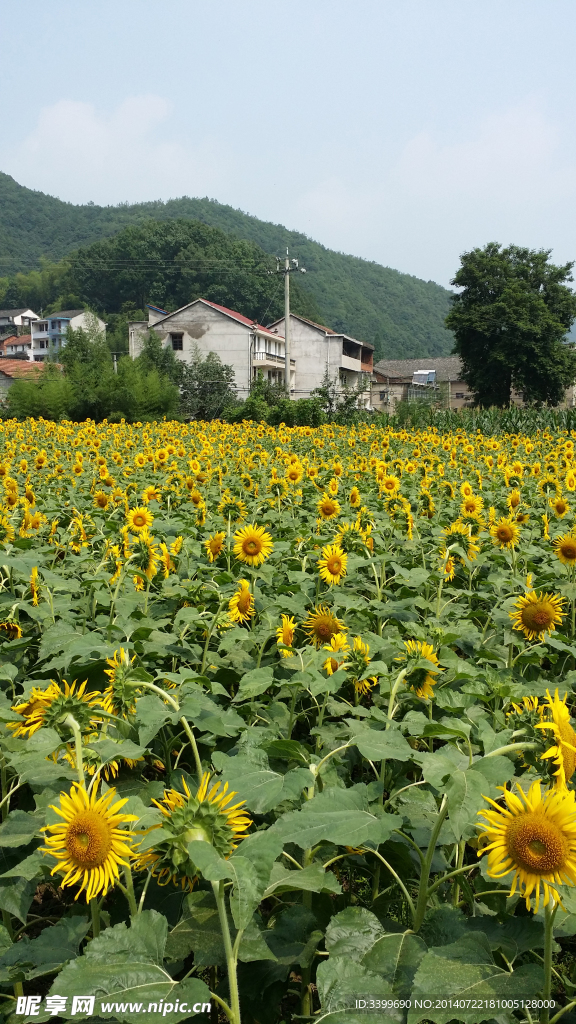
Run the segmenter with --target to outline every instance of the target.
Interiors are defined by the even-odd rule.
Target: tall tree
[[[452,307],[445,321],[456,337],[454,352],[462,358],[464,378],[474,396],[475,403],[482,406],[504,406],[509,404],[513,388],[529,403],[558,405],[566,389],[576,378],[576,354],[567,341],[567,333],[576,318],[576,296],[566,282],[572,281],[572,262],[558,267],[550,262],[550,250],[532,250],[512,245],[505,248],[495,242],[462,255],[460,268],[451,283],[463,290],[452,298]]]
[[[220,417],[225,407],[234,404],[236,397],[235,376],[233,367],[222,363],[217,353],[209,352],[204,359],[196,345],[190,363],[183,367],[180,391],[181,410],[187,415],[198,420],[210,420]]]

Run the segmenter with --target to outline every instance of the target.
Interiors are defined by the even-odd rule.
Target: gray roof
[[[70,310],[62,311],[46,314],[43,319],[71,319],[86,312],[83,308],[78,310]]]
[[[24,313],[33,312],[29,307],[24,308],[0,310],[0,318],[12,317],[20,315]]]
[[[412,377],[413,373],[419,370],[436,370],[436,381],[456,381],[462,379],[462,365],[460,357],[456,356],[438,357],[430,357],[429,356],[403,360],[380,360],[374,364],[374,371],[391,378],[399,378]]]

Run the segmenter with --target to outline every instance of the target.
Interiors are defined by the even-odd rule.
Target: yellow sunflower
[[[234,622],[238,622],[242,624],[250,620],[254,614],[254,598],[250,591],[249,582],[244,579],[240,579],[238,588],[230,600],[228,606],[230,619]]]
[[[28,738],[44,726],[55,727],[70,713],[74,716],[83,730],[87,728],[94,729],[99,724],[98,709],[102,707],[102,696],[98,691],[86,692],[87,679],[77,687],[77,680],[70,685],[64,680],[62,689],[59,683],[52,681],[45,690],[33,687],[27,700],[13,706],[12,710],[22,716],[23,722],[9,722],[5,724],[15,735]]]
[[[550,715],[550,720],[536,724],[536,728],[552,731],[555,743],[542,755],[542,759],[555,758],[557,770],[555,773],[559,786],[564,787],[571,778],[576,768],[576,735],[570,723],[570,715],[566,705],[567,693],[561,701],[557,688],[553,699],[547,689],[547,696],[548,704],[544,706],[545,712]]]
[[[416,692],[417,696],[423,699],[432,699],[434,695],[433,688],[436,682],[436,677],[441,670],[435,671],[426,667],[408,669],[406,677],[406,682],[409,687]],[[425,642],[414,640],[403,641],[407,654],[398,656],[396,660],[403,661],[411,659],[415,660],[424,659],[438,666],[438,657],[432,645]]]
[[[400,485],[400,479],[394,475],[385,475],[382,480],[380,486],[381,490],[389,497],[394,495],[399,491]]]
[[[18,623],[11,621],[0,622],[0,639],[3,639],[11,641],[22,638],[22,631]]]
[[[485,797],[491,808],[478,812],[486,821],[477,827],[481,828],[480,841],[489,841],[479,851],[478,856],[488,853],[488,876],[498,880],[509,873],[514,872],[510,893],[511,897],[518,889],[525,900],[527,909],[531,910],[531,898],[534,893],[536,913],[540,907],[541,887],[544,895],[543,906],[561,901],[553,885],[576,885],[576,813],[575,792],[556,788],[542,791],[540,782],[533,782],[526,795],[517,783],[517,794],[503,787],[504,807]]]
[[[490,531],[494,544],[498,546],[502,549],[509,548],[514,548],[518,543],[520,532],[516,522],[508,518],[501,517],[500,520],[490,527]]]
[[[109,680],[109,684],[102,694],[102,706],[107,713],[123,717],[135,712],[135,700],[142,691],[129,684],[130,675],[136,655],[130,658],[129,652],[121,648],[115,651],[113,657],[105,660],[109,668],[104,671]]]
[[[479,496],[471,494],[465,498],[460,507],[460,510],[463,515],[469,515],[474,516],[482,511],[484,504],[483,499]]]
[[[207,538],[204,543],[210,563],[214,562],[221,553],[224,547],[226,536],[225,532],[220,531]]]
[[[347,562],[348,556],[342,549],[338,543],[326,546],[322,548],[322,557],[318,560],[318,565],[321,578],[329,585],[338,585],[347,571]]]
[[[553,508],[555,513],[558,518],[563,518],[570,510],[570,506],[566,499],[560,495],[552,499],[549,504]]]
[[[132,532],[137,534],[151,527],[154,518],[151,512],[145,507],[137,507],[128,510],[126,517],[127,523],[129,528]]]
[[[136,816],[120,813],[123,806],[128,802],[126,798],[117,800],[116,789],[109,789],[104,796],[98,797],[96,785],[89,796],[83,786],[73,784],[70,794],[60,793],[59,806],[51,805],[52,809],[63,819],[63,823],[45,826],[43,831],[50,833],[46,838],[44,851],[59,861],[50,873],[63,872],[64,876],[60,883],[63,888],[81,883],[75,899],[84,891],[87,902],[92,898],[101,894],[105,895],[119,878],[119,865],[128,866],[134,855],[132,846],[135,836],[119,826],[138,820]]]
[[[271,535],[264,528],[253,525],[248,525],[235,533],[233,552],[237,559],[253,567],[261,565],[270,555],[273,549],[273,543]]]
[[[323,664],[323,668],[327,672],[328,676],[332,676],[338,669],[345,666],[344,661],[345,654],[351,650],[346,636],[342,633],[336,633],[331,638],[330,643],[323,646],[323,650],[330,652],[329,656]]]
[[[340,514],[341,510],[340,504],[332,494],[325,492],[321,499],[317,502],[317,508],[320,515],[323,519],[328,520],[335,518]]]
[[[296,623],[293,617],[282,614],[282,625],[276,629],[277,642],[283,657],[290,657],[296,627]]]
[[[228,783],[215,782],[211,784],[210,772],[206,772],[194,797],[183,779],[183,793],[173,789],[165,790],[161,801],[152,800],[164,815],[161,827],[162,834],[154,848],[143,853],[136,864],[137,869],[149,869],[162,886],[172,881],[175,885],[180,884],[182,888],[191,890],[199,873],[193,861],[193,846],[195,842],[209,843],[222,857],[227,858],[246,835],[252,822],[244,810],[244,800],[229,806],[237,793],[228,791]]]
[[[347,628],[344,623],[335,616],[327,606],[323,605],[315,606],[303,624],[303,628],[311,641],[317,647],[324,643],[329,642],[335,634],[345,632]]]
[[[553,545],[554,552],[562,563],[571,567],[576,566],[576,537],[569,533],[559,536],[554,540]]]
[[[527,640],[542,640],[547,633],[555,631],[556,625],[562,623],[563,619],[562,606],[565,599],[557,595],[530,590],[526,595],[520,595],[514,605],[515,611],[509,613],[514,629],[522,631]]]
[[[104,492],[99,490],[94,493],[94,504],[99,508],[103,510],[107,508],[109,501],[109,496]]]

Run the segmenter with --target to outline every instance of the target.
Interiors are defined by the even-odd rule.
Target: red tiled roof
[[[261,325],[240,313],[206,299],[201,299],[202,302],[228,315],[247,326],[249,326],[259,331],[263,331],[269,334],[273,333],[267,328]],[[278,335],[275,337],[282,337]]]
[[[25,359],[14,359],[4,357],[0,359],[0,374],[13,378],[20,378],[37,375],[43,371],[44,364],[41,362],[35,362]]]

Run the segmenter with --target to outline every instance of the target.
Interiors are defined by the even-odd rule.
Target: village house
[[[372,385],[372,406],[375,410],[394,414],[396,406],[400,401],[431,401],[451,410],[459,410],[472,404],[472,397],[467,386],[462,379],[462,365],[459,356],[446,357],[420,357],[416,359],[396,360],[379,360],[374,366]]]
[[[104,334],[106,329],[106,323],[87,310],[66,310],[53,313],[44,318],[35,320],[31,329],[31,347],[28,358],[36,362],[41,362],[50,357],[57,356],[66,345],[66,332],[68,328],[89,330],[96,319],[99,330]]]
[[[0,336],[13,335],[18,335],[29,330],[31,323],[37,321],[39,318],[35,312],[28,308],[22,308],[18,309],[10,309],[0,310]]]
[[[361,403],[368,409],[371,403],[370,380],[373,370],[373,345],[334,331],[330,328],[313,322],[295,314],[290,314],[290,350],[295,362],[295,381],[293,395],[296,399],[309,397],[312,391],[321,385],[327,372],[330,380],[335,381],[342,387],[356,387],[360,382],[366,381],[366,389],[362,395]],[[285,322],[283,317],[269,326],[270,331],[283,335]]]
[[[36,379],[43,369],[41,365],[36,364],[27,359],[16,358],[9,358],[5,356],[0,361],[0,403],[5,398],[10,388],[15,381],[19,379]]]
[[[29,360],[32,346],[32,339],[30,334],[17,335],[13,334],[5,338],[0,341],[0,356],[3,357],[17,358]]]
[[[285,367],[284,338],[280,333],[266,328],[240,313],[204,299],[200,298],[171,313],[148,304],[148,321],[129,322],[129,354],[134,359],[141,353],[146,333],[151,330],[157,333],[164,347],[171,347],[177,359],[189,364],[197,350],[204,359],[210,351],[216,353],[223,362],[233,367],[239,397],[247,397],[252,382],[260,371],[270,382],[283,384]],[[295,360],[291,359],[291,387],[295,386]]]

